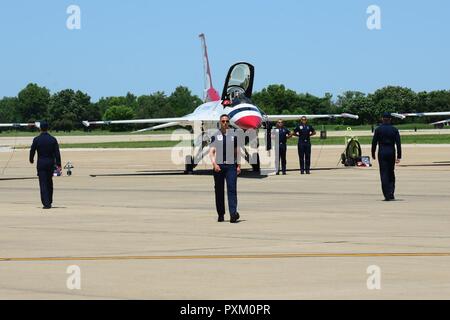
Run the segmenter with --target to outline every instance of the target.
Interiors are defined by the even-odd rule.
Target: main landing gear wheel
[[[195,166],[194,164],[194,160],[192,156],[186,156],[185,161],[185,169],[184,173],[187,174],[192,174],[194,170]]]

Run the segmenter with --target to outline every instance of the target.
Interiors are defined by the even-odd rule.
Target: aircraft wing
[[[392,113],[392,116],[402,119],[404,119],[407,117],[431,117],[438,116],[436,117],[443,116],[449,116],[450,114],[450,112],[426,112],[422,113],[406,113],[400,114],[396,113]]]
[[[35,123],[0,123],[0,128],[12,128],[29,127],[39,127],[39,123],[37,122]]]
[[[446,119],[448,120],[444,120],[432,123],[429,125],[433,125],[446,124],[450,123],[450,119]]]
[[[301,114],[295,115],[267,115],[268,119],[271,121],[275,121],[280,119],[283,120],[287,121],[292,120],[297,120],[303,117],[304,116],[308,119],[318,119],[337,118],[341,118],[358,119],[359,117],[360,116],[356,115],[345,113],[341,113],[343,114],[338,114],[318,115],[306,115]]]
[[[166,118],[144,119],[122,120],[91,121],[84,121],[82,122],[84,126],[88,127],[92,125],[102,125],[125,124],[159,124],[159,125],[141,130],[140,132],[170,127],[179,125],[183,126],[190,125],[196,121],[217,121],[221,113],[213,112],[199,114],[190,114],[183,117],[175,118]],[[316,115],[269,115],[267,116],[270,121],[275,121],[279,119],[286,120],[297,120],[304,116],[305,116],[309,119],[343,118],[356,119],[360,118],[356,115],[345,113],[340,114]]]
[[[187,117],[180,117],[178,118],[166,118],[144,119],[123,120],[97,121],[84,121],[82,122],[84,126],[88,127],[92,125],[102,125],[123,124],[171,124],[171,126],[178,125],[188,124],[193,121],[198,119],[192,119]]]
[[[156,124],[159,126],[152,127],[152,130],[157,129],[170,127],[175,126],[188,126],[192,124],[197,121],[213,121],[217,122],[220,116],[223,112],[223,108],[220,102],[209,102],[211,103],[206,103],[196,109],[194,112],[181,117],[165,118],[132,119],[130,120],[116,120],[94,121],[84,121],[82,122],[85,127],[88,127],[92,125],[102,125],[125,124]]]
[[[159,124],[159,125],[146,129],[144,129],[145,131],[150,129],[152,130],[170,127],[179,125],[184,126],[192,125],[196,121],[218,121],[219,115],[213,112],[212,112],[199,115],[191,114],[182,117],[174,118],[165,118],[143,119],[121,120],[92,121],[84,121],[82,122],[85,127],[88,127],[92,125],[102,125],[125,124]]]
[[[168,122],[170,123],[166,123],[159,125],[153,126],[148,128],[142,129],[132,132],[133,133],[140,133],[155,130],[164,129],[162,128],[167,128],[180,125],[180,123],[178,122]]]

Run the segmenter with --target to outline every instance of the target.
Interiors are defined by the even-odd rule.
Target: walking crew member
[[[39,180],[41,199],[44,209],[51,209],[53,200],[53,175],[56,165],[58,170],[61,170],[61,158],[58,143],[56,139],[48,133],[48,123],[44,121],[40,123],[41,134],[34,138],[31,148],[29,158],[30,163],[33,164],[36,150],[38,154],[37,169]]]
[[[310,174],[311,152],[311,144],[310,137],[315,135],[316,133],[315,129],[307,123],[307,119],[304,115],[300,120],[300,123],[295,127],[294,132],[295,135],[298,136],[298,153],[299,157],[301,174]]]
[[[281,120],[278,120],[276,125],[279,136],[279,146],[278,153],[279,151],[279,156],[277,159],[277,173],[275,174],[279,175],[280,171],[280,161],[281,163],[281,170],[283,175],[286,175],[286,163],[287,143],[287,139],[291,138],[292,134],[289,129],[285,128],[283,120],[279,119]]]
[[[375,130],[372,142],[372,156],[375,161],[376,157],[375,154],[377,146],[379,146],[378,153],[378,159],[383,193],[386,201],[395,200],[395,163],[399,164],[402,157],[401,141],[398,129],[391,125],[392,117],[390,113],[384,113],[382,119],[382,125]]]
[[[224,188],[225,181],[226,181],[228,202],[231,223],[237,223],[240,217],[237,208],[237,177],[241,171],[241,166],[237,163],[238,153],[237,138],[232,130],[229,129],[230,119],[228,115],[225,114],[220,117],[220,130],[211,139],[211,145],[209,155],[213,165],[214,175],[216,208],[218,216],[218,222],[223,222],[225,213]]]

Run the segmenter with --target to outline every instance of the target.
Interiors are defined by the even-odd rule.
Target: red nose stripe
[[[255,116],[244,116],[237,120],[236,123],[240,128],[245,129],[258,129],[261,125],[262,120],[261,117]]]

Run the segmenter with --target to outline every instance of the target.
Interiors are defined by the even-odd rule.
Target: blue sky
[[[139,95],[161,90],[170,93],[179,85],[189,86],[195,94],[203,95],[203,76],[199,33],[206,33],[215,88],[221,90],[228,67],[236,61],[248,61],[256,66],[255,90],[259,90],[271,83],[281,83],[299,92],[309,92],[320,96],[329,91],[335,96],[347,90],[370,92],[387,85],[403,85],[418,91],[423,90],[450,89],[450,2],[446,0],[417,1],[413,0],[347,0],[343,1],[261,0],[230,1],[182,0],[155,1],[149,0],[72,0],[13,1],[0,0],[0,96],[13,96],[30,81],[47,87],[53,92],[67,88],[79,89],[90,94],[94,101],[103,96],[124,95],[129,91]],[[374,4],[381,8],[382,30],[372,31],[366,29],[367,7]],[[81,30],[66,29],[67,7],[76,3],[81,9]]]

